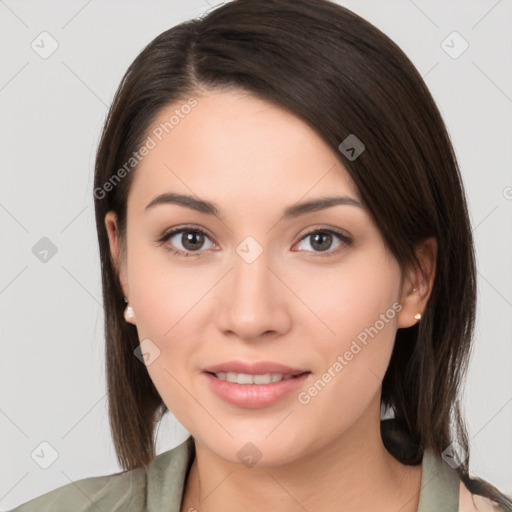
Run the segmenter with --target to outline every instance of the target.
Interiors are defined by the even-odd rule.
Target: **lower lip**
[[[311,373],[305,373],[293,378],[268,384],[241,384],[233,383],[219,379],[214,375],[206,372],[202,372],[208,380],[208,384],[215,394],[227,402],[235,406],[254,409],[260,408],[274,404],[302,386]]]

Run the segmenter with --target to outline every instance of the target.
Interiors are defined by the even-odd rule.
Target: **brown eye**
[[[323,229],[321,230],[316,230],[309,233],[304,236],[299,243],[299,246],[309,239],[310,240],[309,245],[312,249],[303,246],[302,248],[308,252],[319,253],[326,253],[325,256],[334,255],[339,252],[338,248],[344,249],[342,247],[351,245],[352,241],[350,238],[342,234],[331,230]],[[334,248],[336,250],[330,250],[337,239],[338,243]]]
[[[315,250],[322,251],[329,249],[332,243],[333,238],[332,234],[324,232],[317,232],[311,236],[311,245]]]
[[[197,256],[202,255],[205,244],[207,240],[210,240],[207,234],[201,230],[196,228],[184,228],[182,227],[166,233],[157,241],[164,245],[164,248],[168,251],[181,256]],[[210,249],[216,245],[210,242],[211,245]]]
[[[200,249],[204,243],[205,235],[197,231],[182,231],[180,241],[185,250],[194,251]]]

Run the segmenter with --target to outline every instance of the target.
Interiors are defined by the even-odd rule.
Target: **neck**
[[[204,512],[232,512],[245,509],[262,510],[270,507],[285,512],[297,512],[301,508],[310,512],[344,511],[349,512],[374,511],[413,512],[417,510],[421,480],[421,466],[406,466],[398,462],[384,447],[380,432],[380,404],[377,411],[371,414],[373,421],[368,421],[363,418],[346,431],[318,450],[287,464],[263,467],[246,467],[241,464],[233,464],[220,457],[196,440],[196,456],[190,471],[183,498],[182,511],[194,509]]]

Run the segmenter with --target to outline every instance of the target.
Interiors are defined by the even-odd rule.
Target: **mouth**
[[[268,361],[252,361],[252,362],[237,360],[232,360],[204,368],[203,372],[211,373],[223,380],[227,380],[233,378],[233,374],[237,375],[257,377],[261,377],[270,375],[271,380],[273,375],[280,377],[294,377],[309,371],[310,370],[291,367],[280,363]],[[231,380],[229,382],[235,382]]]
[[[292,374],[276,373],[255,374],[231,372],[205,372],[220,380],[235,384],[246,385],[266,385],[283,381],[284,380],[295,379],[310,372],[304,372]]]
[[[261,363],[249,364],[232,362],[204,369],[202,373],[206,379],[205,383],[216,396],[232,406],[249,409],[263,408],[277,403],[290,396],[294,392],[298,392],[310,379],[312,372],[308,370],[302,370],[272,363]]]

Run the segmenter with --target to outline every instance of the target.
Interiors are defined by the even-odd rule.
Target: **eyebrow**
[[[298,217],[302,215],[318,211],[339,205],[345,205],[358,207],[364,209],[363,205],[356,199],[346,196],[335,196],[331,197],[325,197],[291,205],[285,209],[282,219],[289,219]],[[192,196],[173,193],[164,193],[154,198],[145,208],[146,211],[159,205],[174,204],[180,205],[208,215],[220,216],[220,209],[212,202],[195,198]]]

